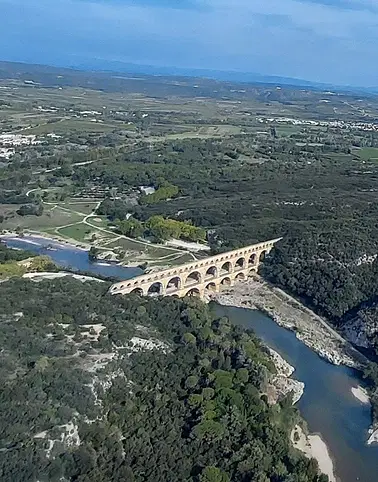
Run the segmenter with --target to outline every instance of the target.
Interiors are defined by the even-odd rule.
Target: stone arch
[[[179,276],[175,276],[168,281],[166,289],[167,289],[167,291],[179,290],[180,289],[182,284],[181,279]]]
[[[231,278],[230,277],[226,277],[222,279],[221,283],[220,283],[222,287],[230,287],[232,284]]]
[[[240,273],[235,276],[235,281],[243,281],[247,278],[246,277],[244,273]]]
[[[164,294],[164,288],[162,283],[160,282],[155,282],[149,286],[147,293],[148,296],[159,296]]]
[[[220,269],[221,274],[227,273],[231,273],[232,271],[232,265],[230,261],[226,261],[221,267],[221,271]]]
[[[210,278],[216,278],[218,275],[218,271],[217,267],[213,265],[208,268],[205,274],[205,279]]]
[[[198,288],[193,288],[191,289],[187,292],[185,296],[194,297],[199,297],[201,296],[200,292]]]
[[[245,258],[244,257],[240,257],[235,263],[235,269],[245,269],[247,263]]]
[[[197,284],[202,282],[202,278],[201,274],[197,271],[192,271],[187,277],[185,282],[185,286],[187,286],[193,284]]]
[[[267,251],[265,250],[264,250],[260,253],[259,258],[259,262],[265,261],[263,260],[265,259],[267,255]]]
[[[135,288],[129,293],[132,294],[140,296],[143,296],[144,294],[143,289],[141,288]]]
[[[250,270],[248,274],[249,277],[251,277],[255,275],[257,271],[257,268],[254,268],[250,269]]]
[[[217,287],[216,283],[212,282],[211,282],[206,285],[205,289],[209,291],[215,292],[217,291]]]
[[[254,266],[256,264],[257,260],[257,255],[256,253],[252,253],[249,258],[248,265],[250,266]]]

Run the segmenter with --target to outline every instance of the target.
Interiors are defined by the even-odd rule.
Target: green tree
[[[140,237],[143,235],[144,229],[143,224],[139,221],[133,218],[130,218],[126,220],[119,221],[116,223],[118,231],[122,234],[129,237],[136,238]]]
[[[203,471],[200,477],[200,482],[230,482],[230,479],[228,475],[224,472],[218,468],[214,466],[207,466]]]
[[[96,261],[99,253],[99,249],[93,246],[92,246],[89,251],[88,254],[89,260],[92,262]]]

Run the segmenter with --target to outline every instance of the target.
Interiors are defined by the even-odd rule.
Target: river
[[[378,482],[378,446],[367,446],[368,430],[371,420],[370,406],[363,404],[355,398],[351,391],[352,387],[357,387],[361,382],[356,371],[346,367],[333,365],[322,359],[313,351],[296,338],[295,334],[279,326],[271,319],[259,311],[213,304],[217,316],[228,316],[232,322],[251,329],[268,345],[282,355],[295,369],[293,377],[305,383],[305,389],[304,394],[297,405],[311,432],[319,433],[327,444],[334,459],[336,474],[342,482]]]
[[[104,261],[105,262],[92,262],[90,261],[86,250],[67,244],[62,244],[55,240],[34,236],[26,236],[22,237],[3,237],[2,239],[9,247],[28,250],[41,255],[48,255],[59,267],[89,272],[95,275],[99,275],[116,278],[120,280],[130,279],[143,273],[140,268],[131,268]]]
[[[361,384],[358,372],[346,367],[329,364],[295,337],[295,334],[279,326],[270,318],[258,311],[212,304],[217,315],[229,317],[232,322],[251,329],[268,345],[278,352],[296,369],[293,377],[305,383],[305,392],[297,405],[311,432],[320,434],[328,446],[333,457],[337,476],[343,482],[378,482],[378,446],[366,446],[367,435],[371,419],[370,407],[362,403],[353,396],[351,389]],[[36,253],[49,255],[55,263],[62,267],[67,267],[122,279],[129,279],[143,273],[139,268],[129,268],[107,263],[93,263],[89,261],[87,251],[51,240],[38,237],[28,236],[22,238],[2,238],[9,247],[27,249]],[[46,250],[48,246],[54,250]]]

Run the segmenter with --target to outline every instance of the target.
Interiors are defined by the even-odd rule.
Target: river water
[[[102,262],[91,262],[88,257],[88,252],[72,245],[65,245],[54,240],[35,236],[25,236],[21,238],[17,237],[7,237],[1,238],[9,247],[28,250],[41,255],[48,255],[59,267],[89,272],[95,275],[99,275],[116,278],[120,280],[129,279],[144,273],[140,268],[131,268],[118,265],[116,263]]]
[[[297,405],[311,432],[319,433],[327,444],[333,457],[337,475],[342,482],[378,482],[378,446],[367,446],[368,430],[371,420],[370,407],[362,403],[353,396],[351,388],[362,384],[357,371],[341,366],[335,366],[325,361],[295,337],[293,333],[279,326],[270,318],[258,311],[212,304],[217,316],[228,316],[232,322],[251,329],[268,345],[277,351],[296,369],[293,376],[306,384],[304,394]],[[57,265],[122,279],[129,279],[143,273],[139,268],[128,268],[108,263],[90,263],[87,251],[75,247],[39,237],[28,236],[23,238],[2,238],[9,247],[25,249],[50,256]],[[54,250],[47,249],[48,246]]]
[[[351,389],[361,384],[358,374],[355,370],[346,367],[329,364],[296,338],[295,334],[279,326],[270,318],[259,311],[213,304],[214,310],[218,316],[228,316],[232,322],[251,329],[268,345],[282,355],[295,369],[293,377],[305,383],[305,389],[304,394],[297,405],[311,432],[319,433],[327,444],[334,459],[336,474],[342,482],[378,482],[378,446],[367,446],[368,430],[371,420],[370,406],[362,403],[353,396]]]

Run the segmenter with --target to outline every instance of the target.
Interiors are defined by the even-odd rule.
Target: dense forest
[[[24,481],[165,481],[169,480],[208,482],[246,481],[267,482],[326,482],[327,477],[318,475],[316,462],[303,457],[290,446],[289,433],[298,416],[289,399],[270,406],[264,393],[274,367],[267,353],[253,334],[231,325],[226,318],[216,319],[208,307],[196,299],[158,299],[130,297],[111,297],[107,292],[108,285],[96,282],[83,283],[70,279],[36,283],[17,279],[0,284],[1,325],[0,416],[1,443],[0,480]]]
[[[7,228],[8,218],[18,220],[23,227],[26,219],[44,217],[49,200],[63,201],[67,198],[101,198],[96,213],[102,217],[99,222],[123,235],[161,242],[172,237],[209,242],[212,254],[282,236],[282,240],[265,260],[260,274],[305,302],[359,344],[378,355],[378,203],[378,132],[356,126],[355,122],[369,122],[376,125],[376,99],[269,86],[236,85],[199,79],[195,98],[191,78],[172,85],[173,79],[145,76],[144,81],[71,71],[58,78],[56,70],[38,66],[26,72],[7,64],[0,64],[0,78],[11,78],[19,82],[19,95],[26,95],[24,108],[29,126],[30,116],[42,102],[55,111],[49,120],[58,130],[66,116],[74,116],[75,123],[84,110],[108,106],[103,114],[104,124],[115,121],[104,131],[94,132],[85,124],[78,130],[69,129],[57,139],[44,140],[42,144],[19,148],[10,160],[0,165],[0,226]],[[199,360],[219,338],[211,323],[209,328],[216,338],[203,340],[192,326],[188,332],[195,337],[195,343],[184,343],[177,323],[186,302],[138,300],[141,311],[145,310],[151,326],[164,319],[171,331],[161,331],[174,349],[161,358],[167,361],[174,352],[179,364],[189,363],[182,373],[194,372],[200,382],[188,391],[171,364],[160,369],[172,379],[171,392],[162,394],[153,410],[159,410],[161,399],[178,416],[181,435],[178,440],[178,427],[173,427],[171,447],[180,447],[190,460],[202,460],[199,467],[183,468],[183,480],[205,477],[201,470],[214,465],[233,480],[250,480],[238,467],[245,459],[230,462],[227,454],[213,440],[199,443],[193,430],[202,415],[204,400],[188,413],[185,400],[198,400],[204,388],[214,388],[214,380],[203,378],[193,360]],[[38,322],[50,320],[58,334],[50,332],[44,342],[53,343],[58,340],[62,350],[71,350],[80,334],[74,330],[70,344],[65,343],[64,326],[73,322],[59,321],[63,311],[53,312]],[[267,407],[253,398],[253,408],[242,409],[247,420],[261,415],[265,427],[266,416],[276,431],[281,426]],[[109,350],[109,340],[121,346],[126,342],[103,330],[97,342],[87,340],[89,354],[77,356],[76,363],[90,356],[100,342]],[[17,259],[6,259],[7,254],[0,245],[1,278],[23,273]],[[104,310],[109,304],[103,295],[103,305],[91,305],[89,290],[103,290],[100,286],[83,285],[80,290],[89,308],[111,323]],[[88,472],[97,470],[105,481],[104,467],[111,457],[108,453],[93,462],[90,442],[83,457],[88,459]],[[86,88],[86,100],[73,103],[71,98],[58,100],[60,86]],[[269,474],[263,462],[251,480],[300,480],[297,476]],[[140,459],[136,456],[125,464],[136,480],[143,480]],[[138,318],[130,306],[120,308],[128,300],[117,305],[130,323],[121,322],[126,330]],[[27,285],[36,304],[55,302],[32,285]],[[114,438],[128,422],[111,419],[106,426]],[[217,345],[229,370],[239,370],[238,357],[231,357]],[[32,75],[40,84],[35,97],[22,83]],[[277,453],[287,472],[297,474],[296,463],[288,461],[279,449]],[[270,458],[270,438],[260,433],[255,435]],[[36,465],[45,478],[53,461],[37,461]],[[10,110],[7,106],[4,116],[5,127],[18,132],[22,127],[7,120]],[[366,373],[378,387],[378,365],[372,365]],[[52,105],[42,89],[54,87],[55,99]],[[132,376],[122,364],[122,369],[138,388],[137,369]],[[321,125],[298,123],[309,119],[332,121]],[[131,354],[128,361],[150,356],[149,352]],[[151,386],[161,386],[160,374],[154,372]],[[56,457],[59,476],[65,473],[65,464]],[[109,403],[110,412],[113,408],[110,388],[102,403]],[[49,404],[43,413],[49,417],[57,416]],[[154,189],[152,194],[140,194],[143,185]],[[284,113],[296,121],[278,122]],[[156,428],[148,426],[148,435],[154,440]],[[73,304],[80,304],[71,292],[66,294]],[[118,411],[128,416],[126,401]],[[57,283],[58,294],[70,289]],[[142,428],[138,426],[144,445],[148,445]],[[238,336],[232,329],[227,344]],[[53,218],[48,233],[56,233]],[[14,108],[21,108],[9,97],[7,101]],[[85,480],[86,475],[71,476],[74,480]],[[261,390],[258,380],[252,379],[256,390]],[[244,388],[239,386],[238,396],[244,397]],[[211,369],[218,365],[211,354]],[[153,402],[145,401],[146,410],[150,410]],[[58,298],[57,308],[67,309]],[[67,423],[67,418],[49,426]],[[170,460],[162,470],[171,470]],[[4,290],[16,282],[12,282],[0,287]],[[100,122],[90,123],[100,129]],[[37,388],[44,385],[38,378]]]
[[[378,275],[377,240],[371,235],[377,227],[373,225],[369,228],[353,230],[353,221],[347,226],[340,226],[331,230],[327,229],[316,231],[310,230],[297,236],[287,236],[276,245],[261,267],[260,272],[265,278],[300,299],[318,313],[323,316],[351,341],[363,349],[372,361],[365,371],[365,376],[372,384],[371,397],[373,407],[374,419],[378,421]]]

